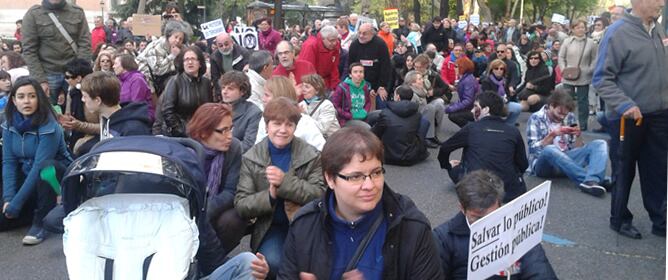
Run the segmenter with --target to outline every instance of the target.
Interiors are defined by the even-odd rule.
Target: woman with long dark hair
[[[3,200],[2,215],[0,215],[0,232],[28,224],[32,224],[22,242],[26,245],[35,245],[41,243],[46,235],[42,220],[56,204],[56,196],[60,191],[58,182],[65,168],[72,160],[65,143],[62,129],[58,124],[55,114],[44,91],[37,80],[27,77],[22,77],[16,81],[10,94],[5,112],[6,121],[2,125],[3,151],[3,174],[2,178],[3,186],[2,196]]]
[[[543,60],[541,53],[537,51],[530,51],[527,56],[527,70],[525,75],[523,88],[518,95],[518,98],[522,107],[522,111],[527,111],[536,112],[542,108],[551,92],[554,88],[554,77],[550,72],[548,67]]]

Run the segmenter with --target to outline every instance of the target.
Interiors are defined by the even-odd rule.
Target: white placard
[[[458,22],[458,29],[465,29],[467,27],[468,23],[469,22],[461,20],[459,21]]]
[[[259,50],[259,39],[258,34],[255,28],[251,26],[246,27],[244,26],[235,26],[232,34],[230,34],[235,43],[247,49],[254,50]]]
[[[470,18],[470,22],[476,26],[480,26],[480,15],[476,15],[478,14],[474,15],[471,15]]]
[[[564,24],[565,23],[566,17],[565,16],[560,14],[555,13],[552,15],[551,22],[556,23]]]
[[[222,33],[225,33],[225,26],[222,20],[223,19],[217,19],[212,21],[201,24],[200,27],[205,39],[208,39],[213,38]]]
[[[141,152],[130,152],[119,151],[115,152],[107,152],[100,154],[96,167],[92,170],[101,171],[118,171],[139,172],[163,175],[163,171],[162,158],[157,155]]]
[[[549,199],[551,181],[547,181],[472,224],[470,228],[471,233],[469,241],[469,256],[467,265],[468,269],[467,279],[485,279],[502,271],[511,266],[533,247],[541,242],[543,234]]]
[[[368,17],[362,16],[358,16],[358,19],[355,27],[355,31],[358,32],[360,26],[364,23],[372,23],[373,26],[377,31],[379,28],[376,20]]]

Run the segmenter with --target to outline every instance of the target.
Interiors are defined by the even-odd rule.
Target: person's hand
[[[48,96],[49,90],[49,86],[48,82],[43,82],[40,84],[42,88],[46,95],[47,94]]]
[[[433,89],[430,89],[428,92],[428,96],[431,97],[433,96]]]
[[[372,89],[369,94],[371,98],[374,98],[378,95],[376,91]]]
[[[535,84],[534,86],[531,82],[527,82],[526,87],[526,88],[531,89],[535,89]]]
[[[355,269],[345,273],[342,275],[342,279],[347,280],[364,280],[364,276],[359,270]]]
[[[15,218],[14,217],[8,213],[7,212],[8,207],[9,209],[10,204],[9,202],[5,202],[3,205],[3,209],[2,210],[6,218],[11,219]]]
[[[252,276],[256,279],[260,280],[265,279],[269,271],[269,266],[267,262],[265,257],[260,253],[258,252],[256,255],[257,259],[253,260],[251,263]]]
[[[63,115],[63,117],[61,121],[61,125],[64,129],[69,130],[73,130],[77,125],[78,122],[80,122],[73,117],[68,115]]]
[[[57,102],[58,105],[64,105],[65,103],[65,95],[66,94],[62,93],[58,95]]]
[[[455,92],[456,91],[456,87],[453,85],[448,85],[448,86],[452,92]]]
[[[513,96],[515,95],[515,88],[513,87],[509,87],[509,93],[512,97]]]
[[[642,114],[638,106],[634,106],[624,112],[623,115],[624,118],[628,118],[632,119],[637,120],[642,118]]]
[[[266,176],[269,183],[277,188],[279,188],[282,183],[285,173],[279,168],[275,166],[268,166],[266,169]]]
[[[180,55],[178,54],[182,51],[181,50],[180,46],[174,45],[172,47],[171,45],[170,53],[175,56]]]
[[[408,43],[408,39],[403,35],[401,35],[400,40],[403,42]]]
[[[458,166],[461,162],[460,160],[450,160],[449,162],[452,167],[454,167]]]
[[[380,96],[381,100],[386,101],[388,96],[388,94],[385,88],[383,87],[379,87],[377,93]]]
[[[300,272],[299,277],[300,280],[317,280],[317,277],[313,274],[305,272]]]

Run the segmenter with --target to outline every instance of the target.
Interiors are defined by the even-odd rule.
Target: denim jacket
[[[40,180],[39,169],[34,167],[39,167],[41,163],[47,160],[55,160],[60,162],[67,166],[73,160],[67,149],[62,129],[54,118],[50,118],[47,122],[34,131],[29,131],[21,135],[15,128],[10,126],[5,122],[1,125],[2,129],[3,148],[3,175],[2,179],[3,183],[3,201],[11,203],[7,212],[16,216],[34,191]],[[19,181],[21,177],[26,177],[21,186]],[[16,173],[21,170],[25,176],[20,176]]]

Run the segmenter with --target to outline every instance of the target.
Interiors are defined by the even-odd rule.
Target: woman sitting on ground
[[[534,112],[542,108],[554,87],[553,74],[552,76],[542,57],[540,52],[534,51],[528,52],[527,61],[527,69],[524,80],[524,89],[518,94],[518,98],[522,107],[522,111],[527,111]]]
[[[299,104],[303,111],[314,119],[320,131],[326,139],[328,137],[340,128],[339,122],[336,117],[336,110],[331,102],[327,99],[325,91],[326,91],[324,80],[317,74],[302,76],[300,87],[302,97],[305,99]]]

